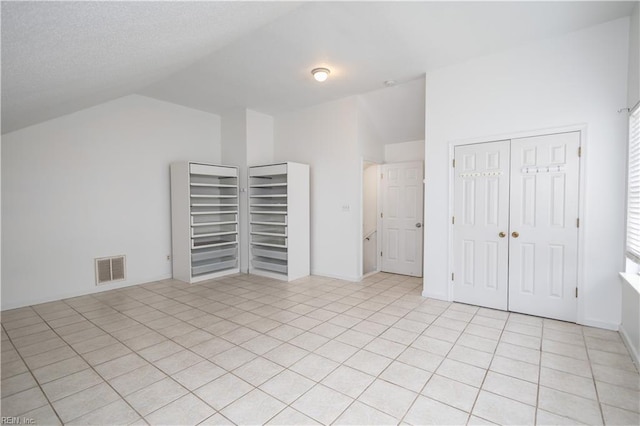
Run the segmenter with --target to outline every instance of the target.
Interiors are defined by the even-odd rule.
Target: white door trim
[[[448,159],[449,174],[448,179],[447,256],[448,273],[447,278],[447,301],[453,301],[453,283],[451,279],[451,274],[453,270],[453,250],[454,246],[453,235],[453,226],[450,219],[454,214],[454,169],[452,165],[455,154],[455,146],[466,145],[490,142],[508,139],[514,139],[559,133],[574,132],[580,132],[580,144],[582,151],[580,163],[579,190],[579,210],[580,226],[578,230],[578,286],[577,314],[576,323],[581,324],[600,327],[604,325],[587,320],[585,314],[585,293],[583,285],[585,274],[585,235],[588,224],[588,219],[585,214],[586,197],[588,142],[588,124],[577,124],[562,127],[544,128],[519,132],[506,133],[490,136],[469,138],[450,141],[448,145],[449,154]],[[429,237],[425,236],[425,241]]]

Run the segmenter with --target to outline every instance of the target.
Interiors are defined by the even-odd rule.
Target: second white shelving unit
[[[309,165],[287,162],[286,163],[249,167],[250,258],[249,273],[290,281],[310,275],[309,182]]]

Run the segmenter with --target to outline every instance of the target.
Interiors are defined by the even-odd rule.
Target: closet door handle
[[[421,223],[417,223],[415,224],[416,228],[421,228],[422,226],[422,224]]]
[[[497,235],[501,238],[503,238],[507,235],[506,234],[505,232],[501,232]]]
[[[513,238],[517,238],[519,237],[519,233],[514,231],[515,232],[511,232],[513,233],[511,234]]]

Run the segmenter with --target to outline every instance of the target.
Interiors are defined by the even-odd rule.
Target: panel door
[[[509,310],[523,313],[569,321],[576,321],[577,308],[576,293],[577,284],[579,187],[579,159],[578,152],[580,141],[578,132],[513,139],[511,146],[510,254],[509,259]]]
[[[420,277],[422,276],[423,252],[423,162],[403,162],[383,165],[382,192],[383,197],[382,240],[382,271]]]
[[[506,236],[509,224],[509,175],[510,147],[509,141],[494,142],[455,147],[453,239],[454,245],[454,286],[453,295],[455,301],[505,310],[507,309],[508,272],[508,248],[509,240]]]

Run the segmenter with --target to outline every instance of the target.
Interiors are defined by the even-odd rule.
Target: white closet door
[[[579,157],[578,152],[580,142],[579,133],[574,132],[519,139],[513,139],[511,146],[511,175],[509,281],[509,310],[523,313],[569,321],[576,321],[577,254],[578,234]]]
[[[423,232],[422,228],[423,212],[423,162],[406,162],[383,165],[383,177],[382,181],[383,195],[383,202],[382,271],[420,277],[422,276]]]
[[[507,310],[508,248],[509,240],[507,236],[509,221],[509,140],[455,147],[454,214],[454,301]]]

